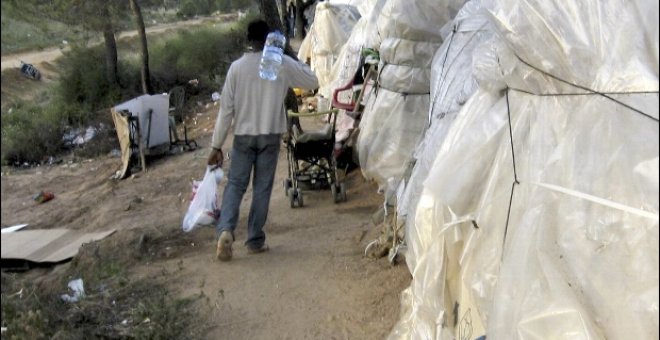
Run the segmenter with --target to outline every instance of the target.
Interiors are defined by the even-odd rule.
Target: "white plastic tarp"
[[[352,29],[349,38],[340,50],[336,59],[327,77],[328,82],[319,87],[318,93],[325,98],[332,98],[334,91],[352,84],[354,77],[360,68],[362,59],[361,54],[362,50],[366,45],[364,31],[375,4],[377,0],[364,0],[359,3],[355,2],[358,10],[360,14],[360,18]],[[340,142],[345,140],[349,135],[355,124],[354,119],[345,114],[344,110],[340,110],[337,124],[336,141]],[[339,93],[338,97],[340,102],[349,102],[354,99],[352,90],[347,90]]]
[[[658,240],[659,149],[658,144],[658,2],[586,0],[574,5],[561,1],[504,0],[483,2],[497,36],[474,49],[473,70],[480,88],[459,111],[434,160],[416,210],[415,225],[407,228],[406,240],[411,250],[406,257],[414,280],[402,296],[402,317],[389,336],[393,339],[474,339],[485,335],[489,339],[658,339]]]
[[[441,48],[436,51],[433,61],[431,73],[431,89],[429,115],[429,126],[415,153],[415,163],[410,177],[405,183],[403,196],[397,199],[397,206],[398,218],[404,220],[407,227],[415,226],[415,213],[422,190],[422,186],[438,153],[446,135],[459,111],[469,98],[477,89],[476,81],[472,72],[472,58],[475,48],[492,36],[492,29],[486,17],[481,10],[481,1],[472,0],[462,8],[452,22],[446,24],[442,31],[446,36]],[[409,252],[408,261],[413,261],[415,257]],[[407,234],[414,233],[414,230],[408,230]],[[410,251],[414,253],[414,242]]]
[[[370,13],[364,28],[364,46],[367,48],[378,49],[381,41],[378,26],[378,20],[380,16],[381,11],[390,0],[376,0],[376,1]]]
[[[396,180],[400,179],[408,166],[408,161],[427,123],[427,112],[421,109],[429,106],[429,95],[406,95],[380,88],[377,95],[371,95],[365,109],[360,125],[361,129],[358,138],[358,148],[359,162],[365,177],[378,183],[381,190],[395,189],[397,184],[391,180],[388,187],[389,178]]]
[[[336,60],[328,74],[328,83],[320,85],[319,94],[327,98],[331,98],[335,89],[341,88],[350,83],[361,65],[361,51],[366,45],[366,41],[364,31],[368,23],[369,18],[377,0],[363,0],[358,8],[360,14],[360,18],[353,27],[347,40],[338,53]]]
[[[388,0],[384,5],[378,16],[377,23],[378,32],[381,37],[400,37],[415,41],[426,42],[433,42],[442,43],[442,38],[439,33],[441,27],[452,20],[465,1],[461,0],[423,1],[417,0],[413,2],[404,0]]]
[[[310,59],[312,69],[318,77],[320,86],[324,87],[331,81],[330,76],[331,69],[338,57],[341,49],[349,38],[351,31],[361,16],[355,7],[347,5],[334,5],[330,3],[322,2],[316,6],[315,17],[314,21],[310,27],[310,31],[303,41],[298,53],[298,59],[305,61]]]
[[[459,1],[441,1],[422,0],[413,2],[398,0],[390,0],[384,3],[377,19],[371,18],[370,23],[376,23],[379,44],[378,49],[380,53],[379,76],[377,92],[369,98],[371,102],[365,108],[361,122],[357,146],[361,169],[365,177],[377,181],[380,190],[386,193],[386,201],[392,201],[390,192],[394,192],[411,163],[413,153],[428,123],[429,92],[431,63],[435,52],[440,46],[442,41],[440,28],[456,13]]]

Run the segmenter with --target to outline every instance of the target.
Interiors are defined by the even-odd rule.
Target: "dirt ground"
[[[212,307],[206,339],[383,339],[399,317],[399,294],[411,281],[405,264],[392,266],[384,259],[376,260],[363,257],[365,245],[378,236],[379,230],[370,219],[382,201],[374,185],[366,182],[358,170],[347,174],[348,202],[334,204],[329,190],[305,192],[305,207],[291,209],[281,183],[287,175],[285,147],[281,149],[266,231],[270,252],[250,256],[243,245],[246,235],[247,210],[251,196],[251,187],[246,194],[234,245],[234,259],[230,262],[215,261],[215,232],[210,228],[196,229],[189,233],[181,232],[181,222],[188,206],[192,180],[203,177],[217,106],[203,103],[187,122],[190,136],[196,139],[200,146],[197,150],[177,153],[149,161],[148,169],[120,182],[110,178],[120,167],[120,158],[108,155],[94,159],[78,160],[66,159],[60,164],[27,169],[3,168],[1,179],[2,227],[26,223],[33,229],[65,228],[88,231],[116,229],[116,233],[100,242],[121,253],[134,248],[139,239],[148,236],[148,260],[131,259],[127,265],[129,275],[163,281],[170,292],[182,297],[203,293],[210,298]],[[69,263],[54,268],[36,269],[24,274],[35,280],[54,275]],[[38,205],[31,197],[42,190],[54,192],[55,199]],[[169,275],[154,275],[163,271]]]
[[[208,298],[208,304],[197,303],[197,314],[204,323],[202,334],[208,339],[384,339],[399,318],[399,294],[410,282],[410,275],[404,263],[393,266],[385,259],[374,260],[364,256],[365,245],[379,236],[380,228],[373,224],[372,215],[382,203],[382,196],[376,193],[376,186],[364,180],[358,168],[346,176],[348,202],[334,204],[329,190],[304,192],[304,208],[291,209],[281,183],[287,175],[286,148],[281,148],[269,216],[265,229],[270,251],[264,254],[248,255],[244,245],[251,188],[246,193],[236,234],[233,261],[224,263],[215,260],[215,231],[211,228],[196,229],[188,233],[181,232],[181,222],[188,207],[192,180],[199,180],[203,176],[217,109],[212,103],[200,103],[187,114],[188,134],[198,142],[199,148],[193,151],[174,153],[148,161],[148,170],[121,181],[110,179],[121,166],[120,157],[109,155],[88,159],[65,157],[57,164],[27,169],[3,167],[1,177],[1,227],[29,223],[28,229],[65,228],[84,231],[117,230],[114,234],[97,243],[126,268],[117,272],[136,280],[142,279],[165,287],[172,295],[182,298],[204,295]],[[22,77],[16,69],[7,69],[28,55],[18,54],[2,57],[2,107],[10,106],[15,98],[32,99],[58,75],[51,65],[61,52],[59,48],[31,54],[29,59],[42,71],[42,82],[35,82]],[[85,263],[97,261],[84,246],[74,261],[52,267],[38,268],[14,275],[18,281],[42,282],[54,292],[65,293],[67,289],[60,279]],[[31,198],[42,190],[54,192],[55,199],[39,205]],[[152,29],[170,29],[170,25]],[[231,137],[224,149],[229,150]]]

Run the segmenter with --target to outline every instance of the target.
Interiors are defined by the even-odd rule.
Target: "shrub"
[[[37,163],[50,156],[55,156],[64,150],[63,134],[70,128],[83,128],[103,122],[108,126],[112,124],[109,120],[109,108],[119,103],[141,95],[139,56],[120,58],[118,68],[119,88],[110,85],[106,78],[104,50],[102,46],[90,48],[73,46],[57,64],[60,77],[52,92],[45,95],[49,100],[41,105],[18,103],[10,113],[3,113],[2,126],[2,164]],[[208,97],[212,91],[219,91],[230,63],[243,53],[245,44],[245,30],[248,22],[256,15],[251,13],[247,17],[227,29],[211,28],[199,28],[189,31],[183,31],[167,39],[153,39],[149,44],[150,68],[154,93],[168,92],[173,86],[184,86],[188,96],[197,95]],[[114,143],[98,141],[77,152],[83,157],[93,157],[95,153],[107,153]],[[188,81],[194,79],[199,81],[197,86],[188,85]],[[104,133],[105,138],[114,137],[114,133]]]
[[[60,22],[48,18],[31,15],[31,11],[35,5],[31,4],[20,3],[17,1],[1,1],[1,44],[2,53],[9,53],[31,49],[41,49],[48,46],[58,45],[64,40],[70,41],[80,38],[80,31],[77,26],[73,28]]]
[[[33,163],[42,161],[46,157],[58,153],[63,146],[62,138],[67,118],[67,113],[53,107],[20,104],[10,112],[4,113],[1,125],[2,147],[1,151],[3,164],[21,164],[25,162]]]
[[[197,15],[203,14],[207,14],[211,12],[211,5],[209,0],[204,0],[200,1],[194,0],[184,0],[181,4],[179,10],[178,15],[182,17],[191,17]]]
[[[68,105],[75,104],[88,111],[94,111],[109,106],[119,98],[119,92],[113,89],[106,77],[104,50],[102,47],[85,48],[79,47],[74,47],[71,51],[66,53],[59,64],[60,74],[59,86],[57,86],[57,95],[59,101],[64,105]]]
[[[183,31],[176,36],[168,40],[155,43],[150,49],[153,55],[150,59],[150,66],[155,87],[165,92],[170,88],[177,85],[185,84],[192,79],[198,79],[199,83],[197,90],[202,93],[216,91],[222,84],[220,79],[223,78],[231,62],[243,53],[245,43],[244,34],[236,28],[222,31],[212,28],[201,28],[191,31]]]
[[[180,5],[176,16],[185,18],[188,17],[192,17],[198,15],[207,15],[217,11],[226,12],[239,9],[246,9],[250,7],[254,4],[252,0],[183,0]]]

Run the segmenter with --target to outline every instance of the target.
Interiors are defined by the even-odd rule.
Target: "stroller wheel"
[[[298,207],[303,207],[303,197],[302,190],[299,188],[297,188],[296,191],[296,198],[298,203]]]
[[[286,195],[289,197],[290,205],[291,208],[295,208],[296,204],[296,202],[295,193],[293,188],[289,188],[286,190]]]
[[[292,182],[291,179],[287,178],[288,179],[284,179],[283,184],[285,196],[289,196],[289,190],[292,186]]]
[[[339,195],[342,202],[346,202],[347,200],[347,196],[345,184],[342,182],[339,187]]]
[[[334,203],[339,203],[340,201],[340,197],[339,197],[337,188],[336,184],[333,183],[331,186],[331,193],[333,197]]]

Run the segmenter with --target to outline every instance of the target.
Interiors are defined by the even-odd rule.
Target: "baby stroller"
[[[335,130],[338,109],[334,109],[325,112],[297,113],[288,110],[289,118],[300,118],[307,117],[328,116],[324,127],[321,131],[313,132],[302,132],[298,124],[289,124],[289,137],[286,141],[288,165],[288,177],[284,182],[285,193],[289,198],[291,208],[304,206],[302,188],[316,190],[330,188],[335,204],[347,200],[345,184],[339,178],[336,159],[334,154]]]

